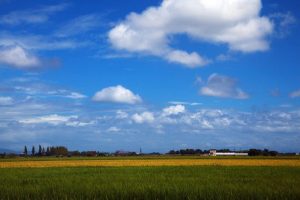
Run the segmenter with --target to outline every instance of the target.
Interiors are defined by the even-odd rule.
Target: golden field
[[[31,168],[54,167],[102,167],[102,166],[106,167],[141,166],[279,166],[300,167],[300,159],[279,159],[273,158],[275,159],[141,159],[139,160],[135,159],[129,160],[131,159],[120,160],[122,159],[110,160],[51,160],[45,161],[41,160],[27,161],[4,161],[0,162],[0,168]]]

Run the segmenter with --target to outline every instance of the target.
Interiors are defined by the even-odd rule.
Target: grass
[[[0,199],[147,199],[213,199],[300,199],[300,167],[257,167],[193,166],[183,167],[177,166],[167,167],[84,167],[62,168],[10,168],[0,169]]]

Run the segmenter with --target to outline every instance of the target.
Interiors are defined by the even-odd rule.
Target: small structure
[[[215,149],[211,149],[209,152],[209,156],[216,156],[217,154],[217,150]]]
[[[248,156],[248,153],[234,152],[217,152],[217,150],[213,149],[211,149],[209,155],[212,156]]]

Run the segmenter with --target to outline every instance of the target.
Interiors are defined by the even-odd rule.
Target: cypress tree
[[[50,156],[50,147],[47,147],[46,150],[46,155],[49,156]]]
[[[38,155],[41,156],[42,154],[42,148],[40,144],[39,146]]]
[[[42,150],[42,154],[44,157],[45,153],[45,148],[43,146]]]
[[[36,155],[35,154],[35,147],[33,145],[32,150],[32,156]]]
[[[28,152],[27,147],[25,144],[24,151],[24,155],[27,156]]]

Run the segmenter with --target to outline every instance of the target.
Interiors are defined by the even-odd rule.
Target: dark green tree
[[[45,148],[43,146],[42,151],[42,155],[44,156],[46,152],[45,153]]]
[[[31,153],[32,151],[32,156],[36,155],[35,154],[35,147],[33,145],[32,149]]]
[[[49,156],[50,156],[50,147],[47,147],[46,150],[46,155]]]
[[[39,145],[38,154],[40,157],[42,154],[42,149],[41,145]]]
[[[63,156],[67,156],[68,154],[68,149],[66,147],[60,146],[53,147],[55,146],[51,147],[50,148],[50,155]]]
[[[24,155],[27,156],[28,154],[27,146],[25,146],[24,149]]]

